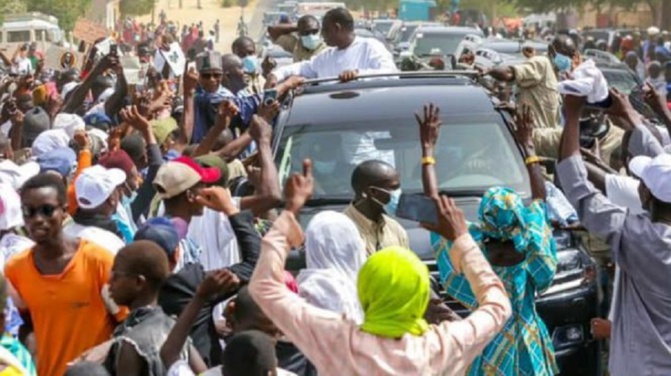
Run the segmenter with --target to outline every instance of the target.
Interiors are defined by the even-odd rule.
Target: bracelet
[[[527,157],[525,160],[525,164],[528,165],[540,163],[540,159],[538,156],[534,155],[533,156]]]
[[[434,157],[432,156],[425,156],[427,157],[423,157],[421,160],[422,165],[435,165],[436,161]]]

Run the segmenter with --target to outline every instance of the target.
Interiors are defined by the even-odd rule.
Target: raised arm
[[[603,237],[610,243],[618,241],[617,237],[621,232],[626,216],[626,211],[622,208],[615,205],[607,199],[605,195],[596,190],[592,184],[588,182],[586,170],[580,154],[579,133],[579,119],[581,111],[585,102],[585,98],[567,95],[564,100],[566,120],[560,147],[560,162],[557,167],[557,173],[565,194],[576,210],[583,226],[592,233]],[[618,102],[623,98],[617,97]]]
[[[423,106],[423,118],[416,112],[415,117],[419,127],[420,139],[422,150],[421,169],[422,167],[422,182],[425,195],[432,198],[437,198],[439,193],[435,168],[434,148],[439,137],[439,132],[441,124],[440,117],[440,109],[432,104]]]
[[[258,115],[254,115],[249,131],[250,135],[255,139],[258,147],[258,152],[259,166],[261,170],[261,180],[252,196],[242,197],[240,202],[240,206],[243,210],[248,209],[258,216],[275,207],[281,202],[281,191],[279,185],[279,179],[277,171],[272,155],[271,145],[272,129],[270,125]]]
[[[546,195],[545,184],[545,180],[542,173],[540,165],[540,160],[536,154],[533,139],[533,133],[534,125],[533,114],[529,105],[524,103],[519,106],[515,117],[516,127],[514,134],[515,138],[525,157],[525,162],[530,178],[532,199],[545,201]]]
[[[509,66],[505,67],[484,69],[480,69],[482,75],[484,76],[488,75],[495,79],[499,81],[510,82],[515,81],[515,72],[513,68]]]
[[[85,78],[83,82],[74,89],[66,101],[61,112],[69,113],[73,113],[81,106],[93,85],[94,80],[100,75],[104,73],[107,69],[112,68],[119,64],[118,56],[110,55],[106,55],[97,63],[89,75]]]
[[[229,127],[232,117],[236,116],[238,112],[238,108],[230,101],[224,101],[218,105],[218,111],[215,126],[210,129],[203,140],[198,145],[192,156],[192,159],[209,153],[216,142],[217,138]]]
[[[197,318],[200,311],[213,296],[236,289],[239,285],[239,281],[237,277],[227,269],[221,269],[209,273],[199,286],[193,299],[186,305],[160,349],[160,356],[166,368],[169,369],[173,364],[179,360],[179,356],[187,341],[193,324]],[[194,362],[190,362],[191,368],[194,373],[199,374],[206,371],[206,367],[195,366]]]
[[[183,75],[184,110],[180,124],[182,128],[182,133],[185,137],[186,145],[188,145],[192,139],[195,119],[195,93],[198,83],[198,74],[194,67],[187,71]]]
[[[454,322],[443,322],[438,327],[438,331],[445,355],[442,359],[443,365],[451,363],[450,367],[454,370],[465,370],[472,361],[501,330],[512,313],[510,302],[504,286],[470,235],[462,212],[450,198],[442,196],[435,200],[439,214],[438,226],[424,226],[428,229],[437,233],[446,240],[454,244],[448,254],[457,274],[463,273],[477,301],[477,305],[473,311],[466,319]]]
[[[114,92],[105,102],[104,106],[105,112],[108,116],[112,116],[118,113],[123,107],[125,103],[125,99],[128,94],[128,86],[126,78],[124,74],[123,68],[120,64],[112,66],[116,74],[117,80],[115,85]]]
[[[298,30],[296,25],[282,24],[267,27],[268,34],[272,42],[276,43],[279,38],[285,35],[295,32]],[[280,44],[282,48],[289,52],[293,52],[293,48],[289,49],[284,45]]]

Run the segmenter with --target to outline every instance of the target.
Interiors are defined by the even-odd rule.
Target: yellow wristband
[[[540,163],[540,159],[539,157],[534,155],[534,156],[527,157],[525,160],[525,164],[527,165]]]
[[[435,165],[436,161],[434,157],[432,156],[425,156],[427,157],[423,157],[421,160],[422,165],[426,165],[430,164],[431,165]]]

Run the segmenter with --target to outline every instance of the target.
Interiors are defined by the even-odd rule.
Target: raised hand
[[[207,274],[206,278],[202,281],[195,294],[202,299],[206,300],[219,294],[231,291],[239,286],[240,282],[238,277],[228,269],[218,269],[220,270],[215,270]]]
[[[252,119],[249,131],[250,136],[257,142],[259,142],[262,140],[270,140],[272,135],[272,127],[267,123],[265,119],[258,115],[254,115]]]
[[[643,88],[644,96],[644,100],[646,104],[658,114],[663,114],[668,112],[667,102],[665,97],[658,92],[650,82],[647,82]]]
[[[533,113],[530,106],[523,102],[517,110],[514,119],[516,124],[516,128],[514,132],[514,136],[519,145],[526,147],[533,147],[533,138],[532,140],[534,125],[534,120]]]
[[[185,95],[190,95],[198,86],[199,75],[195,68],[191,67],[183,76],[183,87]]]
[[[86,132],[87,131],[81,129],[76,131],[73,137],[74,140],[80,148],[82,150],[91,150],[92,146],[92,142],[89,136]]]
[[[312,173],[312,162],[307,159],[303,161],[303,171],[301,175],[297,173],[290,176],[285,185],[285,190],[284,190],[286,202],[285,209],[297,215],[300,210],[310,198],[314,189],[314,181]]]
[[[221,212],[229,216],[236,214],[240,211],[235,205],[233,201],[229,190],[223,187],[213,186],[215,187],[202,188],[196,197],[196,202],[213,210]]]
[[[267,54],[266,56],[262,62],[261,66],[263,74],[264,78],[265,77],[271,73],[272,71],[277,65],[276,60],[271,57]]]
[[[458,208],[455,202],[450,198],[446,196],[440,196],[434,199],[438,210],[438,225],[424,224],[423,222],[422,227],[441,235],[444,239],[454,241],[462,235],[468,232],[468,227],[462,210]]]
[[[354,80],[358,77],[358,70],[347,70],[340,73],[339,78],[340,82],[348,82]]]
[[[271,105],[267,105],[263,102],[258,109],[257,114],[267,122],[272,122],[279,112],[280,106],[279,102],[275,99]]]
[[[440,109],[432,103],[423,106],[423,117],[421,117],[419,113],[415,113],[415,117],[420,129],[420,140],[424,149],[431,148],[436,144],[439,137],[439,129],[442,124],[440,120]]]

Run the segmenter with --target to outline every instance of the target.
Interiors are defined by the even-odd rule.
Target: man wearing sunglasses
[[[63,232],[63,222],[67,216],[66,188],[61,178],[51,174],[40,174],[31,178],[22,186],[21,199],[24,221],[30,237],[35,242],[35,246],[15,255],[7,262],[4,273],[11,286],[9,290],[13,300],[26,319],[30,318],[39,356],[38,371],[40,375],[64,375],[68,363],[87,350],[108,340],[116,323],[123,321],[127,314],[127,310],[107,306],[103,297],[103,288],[109,279],[113,261],[113,254],[96,243],[67,237]]]
[[[268,27],[268,33],[273,43],[281,47],[286,51],[292,53],[294,63],[309,60],[327,47],[321,38],[320,33],[320,24],[316,17],[309,15],[305,15],[298,19],[297,25],[292,25],[280,24]]]

